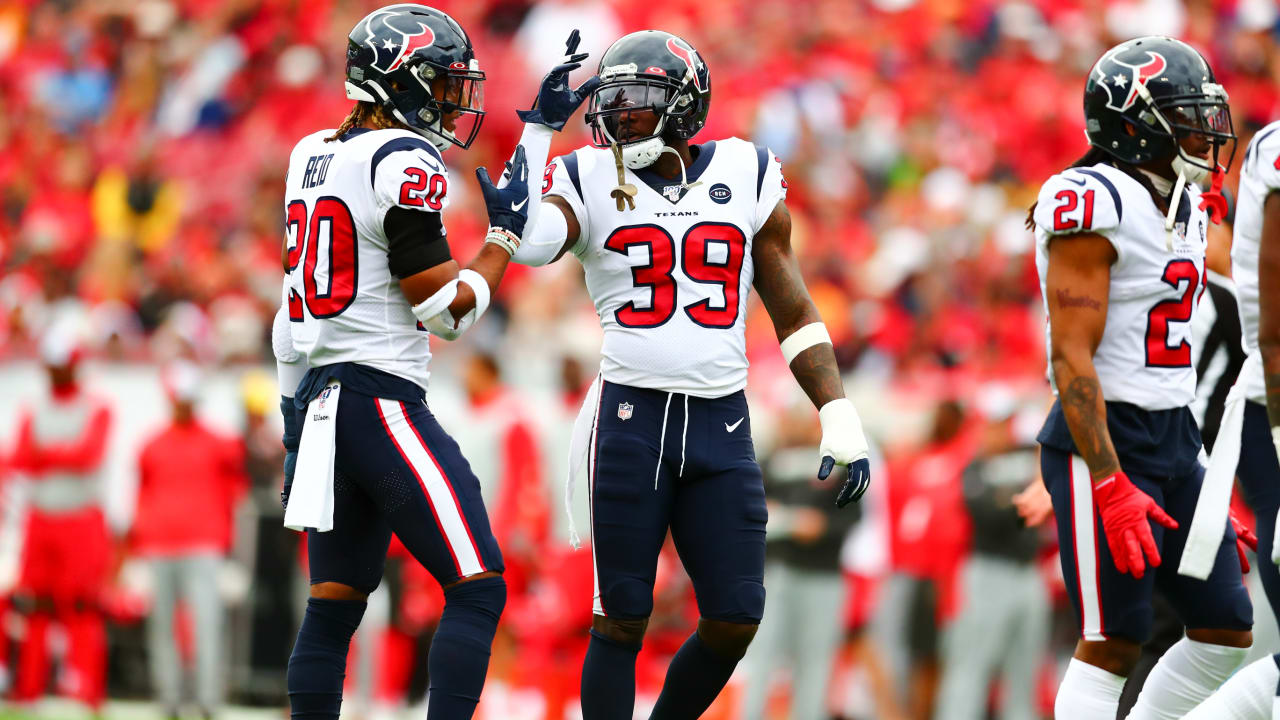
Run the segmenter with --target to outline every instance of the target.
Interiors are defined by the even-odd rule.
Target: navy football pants
[[[763,577],[767,512],[761,471],[755,459],[745,394],[740,391],[721,398],[706,399],[603,382],[593,435],[590,472],[592,541],[597,582],[594,613],[627,619],[647,618],[653,609],[653,589],[659,553],[670,529],[677,551],[693,583],[700,613],[703,618],[758,625],[763,613],[765,595]]]
[[[410,403],[371,397],[344,387],[340,396],[335,435],[334,528],[329,532],[307,531],[311,583],[338,582],[370,594],[379,584],[392,531],[442,586],[481,572],[504,570],[501,554],[490,527],[478,482],[454,440],[440,426],[425,403]]]
[[[1254,402],[1246,402],[1240,457],[1236,471],[1246,500],[1256,515],[1256,533],[1258,537],[1258,559],[1254,565],[1257,569],[1273,612],[1280,619],[1280,569],[1269,560],[1276,529],[1277,513],[1280,509],[1280,465],[1270,433],[1270,427],[1265,406]]]

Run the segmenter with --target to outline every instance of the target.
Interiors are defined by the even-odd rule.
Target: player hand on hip
[[[516,111],[522,122],[540,124],[559,132],[584,100],[591,95],[600,82],[599,76],[594,76],[585,81],[575,90],[568,85],[568,74],[581,66],[581,62],[588,57],[588,53],[576,53],[580,32],[574,29],[566,43],[566,56],[563,63],[556,66],[545,76],[531,110]]]
[[[841,398],[827,403],[818,411],[823,432],[820,447],[820,466],[817,476],[819,480],[826,480],[837,463],[847,466],[847,477],[837,496],[836,505],[842,507],[861,498],[870,484],[870,471],[868,446],[856,408],[848,398]]]
[[[1148,562],[1153,567],[1158,567],[1161,561],[1150,524],[1149,519],[1169,529],[1176,529],[1179,525],[1151,497],[1134,485],[1123,471],[1117,472],[1093,484],[1092,495],[1103,525],[1107,541],[1116,569],[1122,573],[1128,573],[1139,579],[1143,577]]]
[[[522,237],[528,215],[529,200],[527,179],[528,175],[528,167],[524,146],[518,146],[510,161],[510,171],[513,182],[509,182],[503,187],[496,187],[484,166],[476,169],[476,175],[487,211],[491,228],[498,228],[514,235],[517,240]]]
[[[1258,539],[1255,533],[1235,516],[1234,512],[1230,512],[1228,517],[1231,525],[1236,535],[1236,546],[1242,573],[1249,573],[1250,565],[1247,559],[1246,548],[1257,551],[1258,545]]]

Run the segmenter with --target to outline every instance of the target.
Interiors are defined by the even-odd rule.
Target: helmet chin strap
[[[1178,210],[1185,186],[1187,182],[1187,178],[1183,171],[1179,170],[1177,179],[1174,185],[1165,222],[1166,238],[1166,248],[1168,252],[1173,252],[1173,237],[1174,227]]]

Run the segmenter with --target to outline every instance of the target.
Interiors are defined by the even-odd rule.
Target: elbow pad
[[[431,334],[450,341],[460,336],[483,315],[490,303],[490,291],[487,283],[479,273],[469,269],[463,269],[459,273],[458,277],[442,286],[435,294],[412,308],[412,312]],[[456,297],[459,283],[466,283],[472,290],[475,296],[475,306],[460,318],[454,318],[448,308]]]
[[[559,207],[553,207],[538,214],[536,224],[526,225],[525,234],[520,245],[512,257],[512,261],[527,266],[543,266],[553,261],[564,247],[567,240],[567,220]]]

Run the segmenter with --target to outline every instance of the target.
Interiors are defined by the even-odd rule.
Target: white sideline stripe
[[[1070,476],[1073,499],[1073,532],[1077,577],[1081,602],[1083,638],[1088,641],[1099,641],[1107,639],[1103,633],[1098,561],[1096,528],[1094,514],[1091,477],[1087,465],[1081,456],[1070,455]]]
[[[434,511],[441,531],[457,563],[460,576],[465,577],[484,572],[484,568],[452,492],[440,471],[413,429],[409,427],[408,422],[399,402],[379,398],[377,402],[393,439],[412,468]]]

